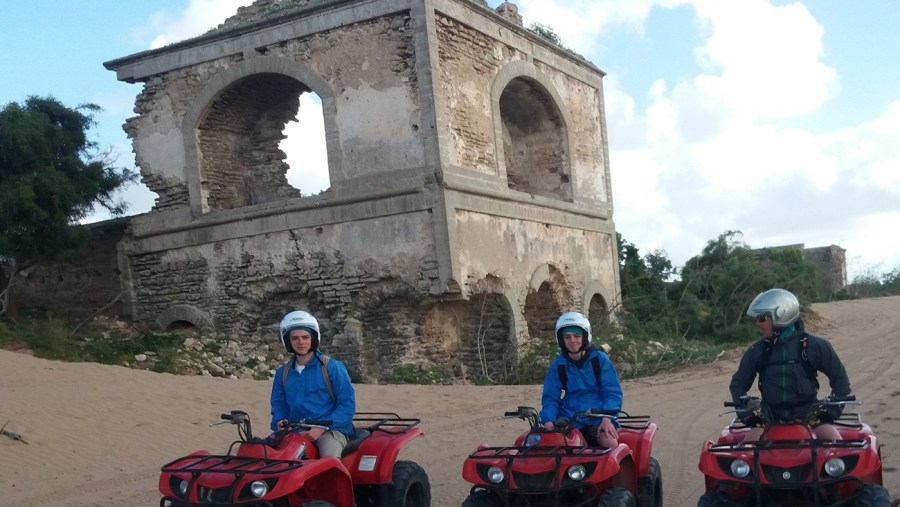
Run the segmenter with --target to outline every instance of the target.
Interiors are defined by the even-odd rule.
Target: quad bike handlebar
[[[279,441],[292,431],[299,429],[321,428],[326,429],[333,425],[333,421],[329,420],[303,419],[295,421],[290,421],[287,425],[271,434],[268,438],[262,439],[253,436],[250,417],[245,411],[239,410],[233,410],[228,413],[224,413],[219,416],[221,420],[209,425],[214,426],[224,424],[238,425],[238,431],[241,442],[268,442],[273,443]]]
[[[599,409],[595,408],[574,413],[570,418],[558,418],[554,423],[554,427],[558,430],[574,426],[577,420],[584,417],[588,418],[617,417],[621,414],[628,415],[618,409]],[[498,417],[498,420],[518,418],[528,422],[532,431],[549,431],[541,424],[539,413],[535,408],[526,406],[519,406],[516,411],[507,411],[503,415]]]
[[[764,425],[769,425],[773,420],[768,408],[759,397],[751,396],[743,396],[737,401],[725,401],[723,405],[734,409],[724,411],[720,415],[734,413],[742,421],[753,420]],[[855,395],[837,396],[828,396],[811,403],[806,415],[800,421],[805,424],[810,424],[816,421],[821,421],[823,414],[828,414],[828,407],[841,407],[849,405],[861,405],[861,402],[857,401]],[[837,416],[831,415],[834,420]]]

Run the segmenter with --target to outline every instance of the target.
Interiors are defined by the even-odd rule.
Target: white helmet
[[[590,345],[592,336],[591,331],[591,326],[589,320],[582,314],[578,312],[567,312],[560,316],[556,322],[555,331],[558,344],[561,350],[566,350],[563,338],[563,329],[569,327],[577,327],[584,331],[585,338],[582,343],[582,351]]]
[[[800,307],[799,302],[795,295],[785,289],[775,288],[759,294],[751,303],[747,312],[747,316],[756,317],[762,315],[769,315],[775,328],[786,328],[798,320],[800,315]]]
[[[281,340],[288,353],[295,353],[290,343],[289,334],[291,330],[303,328],[308,331],[312,337],[311,352],[317,350],[319,343],[319,325],[316,319],[310,313],[303,311],[294,311],[289,313],[281,320],[280,327],[280,332]]]

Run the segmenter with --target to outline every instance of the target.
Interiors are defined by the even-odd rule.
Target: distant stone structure
[[[69,261],[36,264],[27,267],[18,272],[13,291],[15,302],[21,306],[34,307],[46,307],[58,303],[88,307],[101,307],[113,302],[121,291],[121,279],[118,267],[118,257],[117,246],[125,237],[130,218],[120,218],[87,225],[91,238],[82,251]],[[0,258],[0,269],[4,270],[4,274],[8,272],[8,267]]]
[[[846,288],[848,284],[846,257],[846,250],[836,245],[812,248],[803,248],[804,260],[816,266],[817,295],[820,300],[828,300],[835,294]]]
[[[805,261],[816,267],[816,277],[817,299],[827,301],[835,294],[846,288],[848,284],[846,260],[846,250],[836,245],[832,245],[824,247],[806,248],[803,243],[766,248],[770,249],[796,249],[801,250]],[[753,251],[759,252],[766,249],[757,249]]]
[[[136,322],[166,327],[187,324],[232,332],[250,340],[275,341],[278,319],[289,310],[305,307],[321,319],[323,349],[340,356],[356,375],[377,382],[404,364],[430,365],[462,376],[499,378],[515,370],[521,353],[540,340],[553,340],[553,323],[561,311],[579,309],[601,323],[618,303],[619,284],[601,70],[523,28],[514,5],[505,3],[500,13],[468,0],[259,0],[201,37],[104,63],[123,81],[144,85],[125,129],[131,138],[143,181],[158,197],[151,212],[132,218],[117,249],[124,309]],[[322,102],[330,188],[317,196],[304,196],[286,181],[285,155],[279,148],[285,125],[297,115],[300,94],[314,92]]]

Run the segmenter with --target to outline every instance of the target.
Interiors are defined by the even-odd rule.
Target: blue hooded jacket
[[[550,365],[543,384],[542,405],[540,417],[542,423],[554,422],[559,418],[569,419],[576,412],[591,409],[618,410],[622,409],[623,393],[619,377],[609,357],[603,352],[590,345],[583,357],[578,362],[571,360],[565,352],[561,353]],[[567,375],[565,396],[562,397],[562,383],[559,377],[558,365],[565,365]],[[593,426],[599,424],[599,419],[585,418],[577,422],[576,427]],[[591,362],[593,357],[598,357],[600,366],[600,384],[597,383],[597,377]],[[613,417],[614,424],[618,425]]]
[[[293,367],[294,361],[281,365],[276,372],[270,397],[272,415],[271,426],[272,432],[277,429],[277,422],[283,419],[294,421],[305,419],[332,420],[334,424],[329,429],[337,430],[350,437],[353,432],[352,418],[355,413],[355,393],[348,373],[344,365],[332,357],[327,366],[336,401],[333,401],[323,375],[321,353],[315,350],[314,355],[306,365],[302,372],[298,373]],[[285,367],[289,368],[286,381],[283,386],[282,379],[282,372]]]

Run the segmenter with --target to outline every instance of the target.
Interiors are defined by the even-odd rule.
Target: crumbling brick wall
[[[826,247],[808,248],[803,248],[803,256],[806,261],[816,266],[816,281],[817,295],[820,300],[829,300],[831,296],[844,289],[847,285],[846,250],[836,245],[831,245]]]
[[[18,272],[13,297],[17,305],[43,307],[57,305],[103,306],[113,301],[120,293],[120,275],[117,246],[125,235],[129,222],[127,218],[109,220],[89,225],[90,239],[83,249],[69,261],[34,265]],[[121,311],[121,304],[111,308],[116,311]]]

